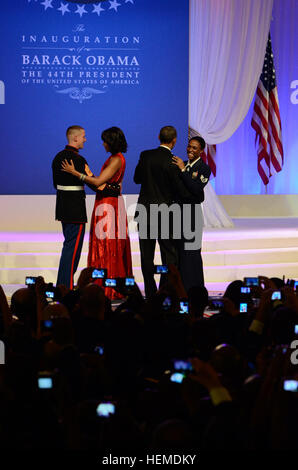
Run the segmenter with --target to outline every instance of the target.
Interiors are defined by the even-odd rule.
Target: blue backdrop
[[[54,194],[51,177],[51,163],[54,155],[66,145],[65,130],[69,125],[80,124],[86,129],[87,142],[81,152],[95,174],[99,174],[101,166],[107,157],[101,142],[100,135],[102,130],[113,125],[121,127],[126,135],[129,146],[127,154],[127,166],[123,193],[136,193],[140,189],[131,180],[141,150],[157,146],[158,131],[163,125],[172,124],[177,128],[179,139],[176,149],[177,154],[184,154],[187,135],[188,109],[188,3],[180,0],[115,0],[98,2],[94,1],[26,0],[1,0],[1,17],[2,21],[0,37],[2,52],[0,59],[0,118],[2,157],[1,167],[2,171],[1,194]]]

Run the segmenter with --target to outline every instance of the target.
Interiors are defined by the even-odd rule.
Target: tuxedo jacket
[[[191,192],[192,195],[190,199],[183,202],[187,203],[194,203],[196,204],[204,202],[204,186],[208,183],[211,172],[210,168],[200,157],[189,170],[186,169],[183,173],[181,170],[180,176],[187,189]],[[187,161],[183,163],[187,164]]]
[[[142,204],[149,208],[150,204],[160,204],[164,203],[170,205],[175,202],[181,202],[193,198],[191,192],[187,189],[180,176],[180,171],[177,166],[172,163],[172,152],[168,149],[164,147],[159,147],[155,149],[143,151],[140,155],[139,161],[134,173],[134,182],[141,185],[140,193],[138,200],[138,204]]]
[[[67,145],[64,150],[58,153],[55,157],[52,163],[53,181],[53,186],[57,189],[56,203],[56,220],[57,220],[67,223],[83,223],[87,222],[86,204],[85,203],[86,195],[84,189],[75,191],[58,190],[56,185],[67,186],[84,186],[84,184],[76,177],[69,173],[62,171],[61,167],[63,159],[71,160],[74,162],[75,169],[81,173],[85,174],[85,166],[87,163],[84,157],[80,156],[76,148]]]

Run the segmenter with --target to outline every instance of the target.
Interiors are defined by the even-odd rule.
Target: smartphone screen
[[[166,297],[163,302],[162,306],[163,310],[169,310],[171,306],[172,302],[171,301],[171,297]]]
[[[130,287],[130,286],[134,286],[135,285],[135,281],[134,278],[125,278],[125,286]]]
[[[107,403],[101,403],[97,406],[96,410],[97,416],[102,417],[109,417],[109,416],[114,414],[115,412],[115,406],[113,403],[109,402]]]
[[[271,300],[280,300],[281,298],[281,292],[279,291],[275,291],[272,293]]]
[[[104,348],[101,346],[97,346],[94,348],[94,352],[100,355],[103,355],[104,353]]]
[[[106,279],[105,280],[105,287],[116,287],[117,285],[117,281],[116,279],[108,278]]]
[[[158,274],[163,274],[168,273],[168,269],[167,265],[155,265],[155,273]]]
[[[248,294],[250,293],[250,287],[241,287],[241,293]]]
[[[28,276],[25,279],[25,284],[28,285],[34,285],[36,282],[36,277],[32,277]]]
[[[53,385],[52,378],[50,377],[39,377],[38,380],[38,388],[41,389],[52,389]]]
[[[192,371],[193,369],[193,367],[190,361],[178,359],[176,359],[173,361],[174,365],[174,369],[177,371]]]
[[[189,310],[188,301],[180,301],[180,306],[179,313],[182,314],[188,314],[189,312]]]
[[[54,291],[46,291],[45,294],[48,301],[53,302],[54,300]]]
[[[170,381],[176,383],[182,383],[183,379],[185,378],[185,374],[178,372],[173,373],[170,377]]]
[[[239,311],[242,312],[246,313],[247,311],[247,303],[240,303]]]
[[[244,280],[244,284],[245,282],[246,286],[257,286],[259,285],[259,281],[258,277],[245,277]]]
[[[298,381],[296,380],[284,380],[284,386],[283,388],[285,391],[296,392],[298,391]]]
[[[106,274],[107,270],[105,269],[94,269],[92,273],[92,278],[95,279],[102,279],[106,277]]]
[[[53,326],[53,321],[51,320],[47,320],[43,321],[43,327],[47,329],[51,329]]]
[[[215,299],[213,300],[212,301],[212,306],[216,308],[217,309],[219,309],[223,307],[223,301],[219,299]]]

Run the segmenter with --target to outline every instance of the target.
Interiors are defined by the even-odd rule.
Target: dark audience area
[[[258,277],[256,282],[250,279],[232,281],[222,297],[212,298],[204,287],[193,288],[186,294],[178,271],[171,265],[167,283],[151,299],[144,299],[137,286],[119,288],[124,300],[115,307],[105,296],[102,288],[91,282],[92,267],[81,272],[76,288],[71,291],[62,286],[53,288],[40,277],[34,285],[15,291],[9,304],[0,286],[0,338],[5,344],[5,365],[0,365],[0,445],[1,449],[36,450],[102,451],[125,448],[126,453],[148,449],[159,451],[205,450],[254,451],[288,450],[297,448],[298,392],[298,297],[294,282],[273,278]],[[54,291],[54,298],[50,299],[49,291]]]

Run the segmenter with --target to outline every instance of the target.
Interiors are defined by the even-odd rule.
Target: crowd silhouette
[[[252,286],[248,293],[242,280],[232,281],[221,299],[209,298],[207,289],[200,287],[185,292],[178,270],[170,265],[168,282],[153,296],[145,301],[137,285],[129,288],[119,287],[126,299],[114,309],[101,287],[91,282],[93,267],[82,270],[75,290],[69,290],[62,286],[56,287],[54,302],[48,300],[45,293],[48,287],[42,277],[37,278],[35,285],[20,289],[13,293],[10,306],[0,287],[0,309],[1,313],[0,336],[5,345],[5,365],[0,366],[0,447],[13,450],[88,450],[125,449],[129,452],[150,448],[154,451],[182,450],[284,450],[297,448],[298,384],[298,340],[298,330],[298,295],[291,282],[286,284],[282,279],[259,277],[259,286]],[[189,303],[189,311],[181,310],[181,301]],[[271,299],[275,291],[281,292],[280,299]]]

